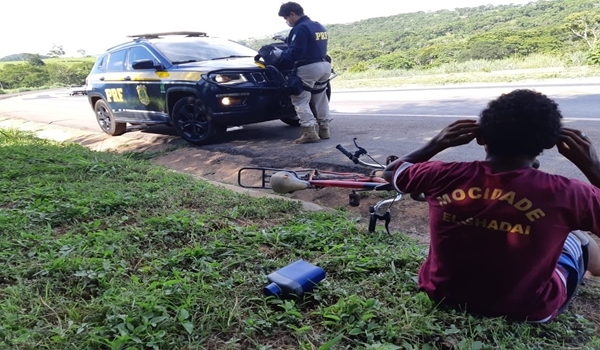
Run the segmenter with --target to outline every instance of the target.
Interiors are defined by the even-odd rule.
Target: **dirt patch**
[[[238,172],[239,168],[256,166],[252,158],[239,155],[233,155],[211,151],[206,151],[194,148],[183,148],[168,153],[155,159],[154,162],[174,170],[190,174],[209,180],[228,185],[238,186]],[[369,207],[381,200],[387,198],[380,193],[370,192],[362,192],[366,196],[361,198],[360,205],[355,207],[349,205],[349,195],[352,191],[348,189],[336,188],[321,188],[304,190],[285,195],[278,195],[270,190],[256,190],[260,194],[269,194],[316,204],[325,208],[342,209],[354,214],[361,224],[368,225],[369,213]],[[413,237],[422,242],[428,242],[429,227],[428,222],[428,209],[426,203],[418,202],[406,197],[392,206],[391,211],[392,218],[389,226],[391,233],[401,232]],[[379,221],[378,225],[382,230],[385,222]]]

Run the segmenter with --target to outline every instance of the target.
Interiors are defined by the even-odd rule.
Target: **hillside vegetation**
[[[407,13],[364,20],[348,24],[331,24],[326,26],[329,34],[329,53],[338,71],[360,72],[368,70],[419,69],[435,67],[450,63],[458,63],[476,60],[494,61],[510,58],[523,58],[533,55],[553,56],[573,65],[598,64],[600,60],[596,37],[600,32],[600,9],[596,0],[555,0],[531,2],[525,5],[484,6],[427,12]],[[267,37],[245,40],[245,44],[256,49],[272,40]]]
[[[597,0],[541,0],[522,5],[483,6],[431,12],[416,12],[369,19],[347,24],[328,24],[329,42],[329,53],[333,60],[335,70],[344,75],[336,80],[336,85],[351,79],[355,86],[359,80],[409,76],[420,83],[431,83],[431,74],[446,74],[534,68],[563,67],[587,67],[567,72],[535,74],[537,78],[562,77],[597,76],[600,65],[600,48],[597,41],[600,30],[600,9]],[[38,55],[26,54],[17,54],[5,57],[1,61],[11,57],[23,59],[20,64],[8,63],[0,64],[0,89],[21,89],[52,85],[82,84],[92,65],[93,58],[82,58],[84,62],[71,62],[61,57],[65,53],[59,45],[53,51],[57,57],[53,64],[45,64],[48,60]],[[508,75],[492,77],[469,75],[464,77],[454,76],[432,79],[436,83],[469,82],[475,80],[505,81],[513,79]],[[257,49],[273,40],[269,37],[241,40],[243,44]],[[429,75],[414,79],[415,75]],[[377,84],[390,83],[388,79]]]

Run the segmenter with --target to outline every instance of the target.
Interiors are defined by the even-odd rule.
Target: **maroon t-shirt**
[[[577,229],[600,233],[600,190],[584,182],[530,168],[492,174],[490,162],[447,163],[431,161],[415,164],[404,162],[396,167],[393,181],[397,190],[406,193],[425,193],[429,207],[431,236],[429,254],[419,273],[419,287],[433,299],[454,306],[466,307],[467,311],[492,316],[507,316],[514,319],[536,321],[555,316],[566,299],[566,290],[555,270],[565,240],[569,232]]]

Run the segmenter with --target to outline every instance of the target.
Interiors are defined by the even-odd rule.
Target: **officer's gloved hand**
[[[276,58],[280,58],[283,51],[282,50],[278,48],[274,48],[272,52],[273,54]]]
[[[284,36],[280,34],[276,34],[273,38],[275,40],[279,40],[284,42],[286,41],[286,37],[284,37]]]

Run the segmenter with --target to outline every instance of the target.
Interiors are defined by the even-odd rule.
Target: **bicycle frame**
[[[374,174],[367,175],[358,173],[337,172],[314,169],[298,170],[257,167],[243,167],[238,172],[238,185],[245,188],[264,189],[273,189],[270,185],[270,180],[273,175],[280,172],[285,172],[293,174],[298,178],[309,183],[308,188],[318,189],[326,187],[332,187],[367,190],[390,190],[390,188],[383,188],[382,185],[390,185],[387,181],[381,177]],[[260,185],[253,185],[243,181],[250,176],[244,174],[244,172],[259,171],[261,180]]]
[[[353,154],[341,145],[335,147],[356,164],[366,168],[372,169],[369,174],[327,171],[316,169],[304,169],[298,170],[258,167],[243,167],[238,172],[238,185],[245,188],[262,189],[272,189],[278,193],[291,193],[299,190],[310,189],[321,189],[327,187],[352,189],[349,195],[349,205],[357,207],[360,203],[360,197],[356,191],[394,191],[394,187],[379,174],[386,166],[376,163],[368,163],[358,158],[363,155],[370,157],[365,149],[358,146],[355,138],[354,143],[358,150]],[[374,232],[378,220],[385,220],[385,228],[389,235],[389,224],[391,220],[390,208],[397,201],[402,199],[403,193],[398,193],[393,197],[382,200],[369,208],[370,215],[369,226],[369,232]],[[271,180],[278,180],[275,189],[271,186]],[[387,163],[398,158],[394,156],[387,157]],[[411,196],[414,200],[424,200],[417,197]]]

